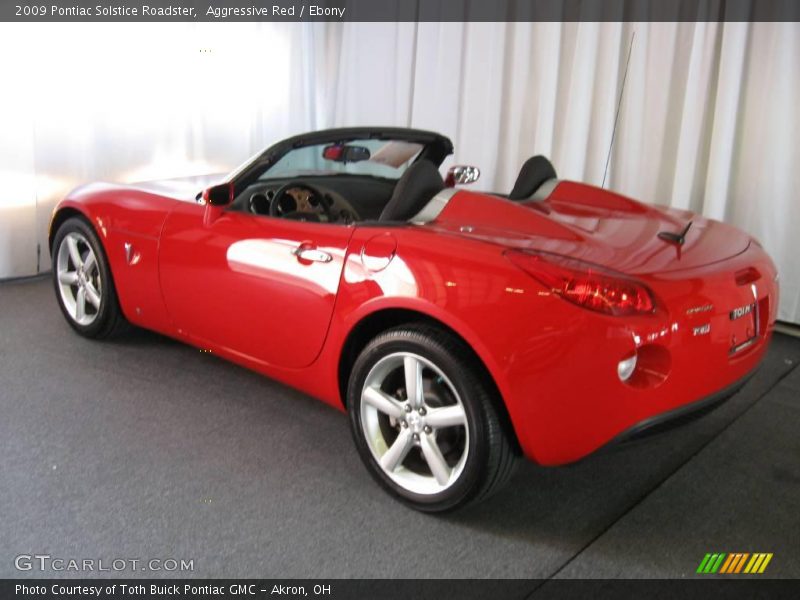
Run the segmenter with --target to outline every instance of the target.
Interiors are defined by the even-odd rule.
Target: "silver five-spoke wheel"
[[[444,329],[428,323],[411,322],[390,328],[374,336],[364,345],[351,365],[343,365],[351,370],[347,387],[347,406],[356,447],[371,475],[391,494],[406,505],[425,512],[443,512],[485,498],[503,485],[513,472],[515,450],[506,434],[496,409],[499,399],[484,367],[465,342]]]
[[[367,376],[362,389],[361,423],[367,444],[384,473],[398,485],[416,494],[434,494],[442,492],[456,481],[464,468],[469,449],[469,429],[464,406],[454,386],[437,366],[423,357],[409,352],[397,352],[384,357],[374,365]]]
[[[102,300],[103,284],[96,256],[87,239],[80,232],[74,231],[64,236],[58,248],[56,260],[56,273],[61,300],[66,310],[74,321],[80,325],[87,326],[94,322],[100,311]]]

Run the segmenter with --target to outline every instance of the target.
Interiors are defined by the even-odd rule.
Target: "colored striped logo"
[[[773,557],[773,553],[707,553],[698,567],[696,572],[700,574],[762,574]]]

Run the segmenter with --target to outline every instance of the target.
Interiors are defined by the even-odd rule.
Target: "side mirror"
[[[200,200],[200,204],[205,205],[205,209],[203,219],[204,225],[209,226],[213,224],[223,213],[223,208],[231,204],[234,198],[234,186],[231,182],[213,186],[203,191]]]
[[[234,196],[234,188],[232,183],[225,183],[223,184],[215,185],[203,191],[201,199],[201,204],[206,204],[211,206],[222,207],[226,206],[233,202]]]
[[[480,178],[480,170],[478,167],[465,165],[454,165],[449,168],[445,180],[446,187],[453,187],[456,185],[462,185],[474,183]]]

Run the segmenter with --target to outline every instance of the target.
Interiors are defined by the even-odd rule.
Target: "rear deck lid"
[[[645,204],[596,187],[566,181],[558,184],[549,197],[542,201],[513,202],[499,197],[462,191],[454,196],[433,225],[442,229],[513,248],[542,250],[567,256],[633,275],[675,271],[700,267],[727,259],[744,251],[750,243],[749,236],[736,228],[689,212]],[[682,243],[668,239],[684,231]]]

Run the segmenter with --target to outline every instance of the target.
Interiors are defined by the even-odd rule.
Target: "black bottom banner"
[[[157,600],[215,600],[223,598],[244,598],[255,599],[278,598],[290,600],[317,598],[338,600],[361,599],[421,599],[442,600],[489,599],[586,598],[592,600],[619,598],[683,598],[723,599],[739,598],[800,599],[800,580],[739,579],[718,578],[714,579],[668,580],[487,580],[418,580],[402,579],[342,580],[214,579],[158,580],[88,579],[0,580],[0,599],[68,600],[90,598],[108,600],[138,599]]]

